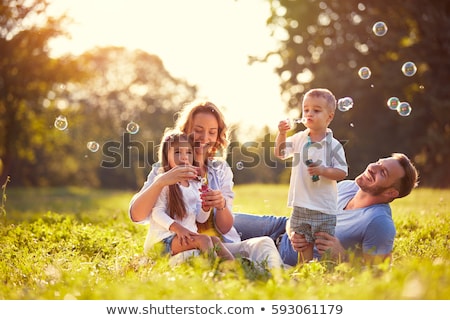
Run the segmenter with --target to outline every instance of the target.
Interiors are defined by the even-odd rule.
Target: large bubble
[[[387,106],[392,110],[397,110],[398,106],[399,106],[400,102],[399,98],[395,97],[390,97],[387,101]]]
[[[382,21],[378,21],[373,25],[372,30],[375,35],[380,37],[385,35],[387,33],[388,29],[386,23]]]
[[[410,77],[414,75],[416,73],[417,69],[416,65],[413,62],[409,61],[403,64],[401,69],[403,74],[406,76]]]
[[[351,97],[345,97],[339,99],[337,105],[339,110],[343,112],[345,112],[349,110],[353,107],[353,101]]]
[[[410,115],[412,109],[409,103],[407,102],[401,102],[398,107],[397,110],[398,114],[405,117]]]
[[[240,161],[236,163],[236,169],[239,170],[243,170],[245,167],[244,163],[241,161]]]
[[[138,133],[139,129],[139,125],[133,121],[130,121],[127,125],[126,129],[128,133],[133,134],[134,134]]]
[[[92,152],[97,152],[99,150],[100,146],[96,141],[89,141],[86,146],[87,146],[88,149]]]
[[[62,131],[66,129],[68,126],[68,122],[65,116],[60,115],[55,119],[54,124],[55,128]]]
[[[370,68],[366,67],[361,67],[358,72],[358,74],[361,79],[366,80],[370,78],[371,76],[371,72]]]

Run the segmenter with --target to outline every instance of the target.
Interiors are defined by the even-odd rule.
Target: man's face
[[[359,187],[364,191],[370,194],[375,196],[379,195],[386,190],[393,187],[396,182],[405,175],[404,169],[403,169],[398,160],[391,157],[387,158],[381,159],[374,163],[369,164],[364,172],[358,176],[355,180]]]

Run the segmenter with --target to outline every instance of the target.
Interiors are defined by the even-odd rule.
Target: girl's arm
[[[129,214],[132,221],[137,222],[144,222],[149,218],[153,208],[163,188],[176,183],[182,180],[191,179],[197,176],[197,171],[195,166],[183,166],[181,167],[175,167],[159,175],[157,179],[156,179],[158,167],[153,167],[144,185],[140,191],[132,197],[129,207]]]

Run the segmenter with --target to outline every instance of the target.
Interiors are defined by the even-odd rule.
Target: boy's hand
[[[281,120],[278,125],[278,129],[281,134],[285,133],[291,129],[290,122],[289,120]]]

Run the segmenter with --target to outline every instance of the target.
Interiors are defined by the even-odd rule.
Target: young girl
[[[224,246],[219,238],[197,233],[197,227],[196,222],[202,223],[206,221],[210,214],[210,208],[200,201],[200,182],[196,180],[192,180],[184,179],[175,184],[164,187],[153,209],[146,241],[144,246],[146,250],[161,242],[163,245],[163,252],[173,255],[189,250],[197,249],[205,253],[210,253],[216,255],[226,260],[234,260],[233,255]],[[161,165],[161,173],[165,172],[177,166],[192,166],[194,161],[193,148],[193,141],[187,134],[168,132],[164,136],[160,146],[159,157]]]

